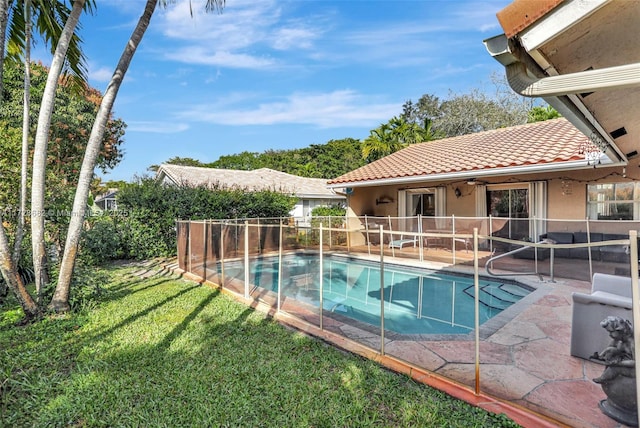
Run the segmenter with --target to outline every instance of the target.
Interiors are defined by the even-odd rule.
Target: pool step
[[[479,302],[483,305],[491,309],[497,310],[501,310],[505,309],[522,298],[527,292],[511,284],[505,284],[503,283],[496,287],[487,284],[479,286],[480,290]],[[472,285],[464,289],[464,293],[475,299],[475,287]]]

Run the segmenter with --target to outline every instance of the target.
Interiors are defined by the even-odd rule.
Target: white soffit
[[[607,3],[614,0],[567,0],[547,15],[539,20],[533,25],[520,34],[521,45],[529,52],[536,50],[557,36],[596,11]]]

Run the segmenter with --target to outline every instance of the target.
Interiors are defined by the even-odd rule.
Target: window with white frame
[[[640,182],[625,182],[618,183],[591,184],[587,186],[587,215],[590,219],[607,220],[636,220],[640,219]]]
[[[399,217],[420,215],[425,216],[442,216],[446,215],[445,198],[446,189],[443,187],[434,187],[432,188],[418,188],[402,190],[398,191],[398,213]]]

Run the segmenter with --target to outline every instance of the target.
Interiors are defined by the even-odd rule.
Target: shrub
[[[97,265],[107,261],[121,259],[125,254],[122,242],[120,227],[115,218],[105,214],[90,222],[90,227],[84,230],[81,239],[79,256],[82,261],[88,265]]]
[[[319,229],[321,222],[325,228],[339,228],[343,227],[346,213],[346,208],[341,205],[331,205],[329,206],[320,206],[313,209],[312,212],[311,224],[312,228],[308,238],[312,244],[319,244]],[[338,232],[332,232],[332,244],[341,245],[346,244],[346,233]],[[326,232],[323,237],[324,243],[329,242],[329,232]]]
[[[334,217],[344,217],[346,214],[346,208],[338,203],[333,205],[325,206],[321,206],[315,207],[312,211],[312,216],[325,217],[331,216]]]
[[[155,257],[176,256],[176,220],[185,219],[197,220],[206,219],[253,218],[264,217],[285,217],[294,206],[296,198],[272,191],[249,192],[242,189],[222,189],[216,186],[204,187],[170,186],[148,177],[143,177],[121,189],[117,196],[119,209],[127,214],[123,219],[120,231],[122,235],[121,248],[125,257],[131,259],[145,259]]]

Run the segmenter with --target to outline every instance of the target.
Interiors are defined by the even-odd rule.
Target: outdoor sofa
[[[588,237],[586,232],[549,232],[539,236],[539,241],[546,239],[554,242],[557,244],[582,244],[615,240],[621,240],[628,239],[628,235],[622,234],[617,234],[597,233],[591,232]],[[591,247],[591,258],[595,261],[600,261],[620,263],[629,263],[629,245],[608,245],[606,246],[595,246]],[[554,258],[583,259],[589,259],[589,247],[577,247],[575,248],[554,248]],[[514,258],[525,259],[534,259],[534,248],[532,247],[514,254]],[[546,260],[550,255],[550,248],[537,248],[538,260]]]

